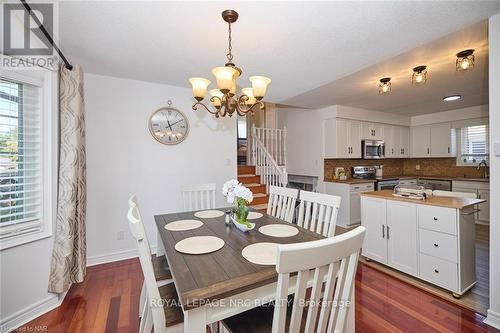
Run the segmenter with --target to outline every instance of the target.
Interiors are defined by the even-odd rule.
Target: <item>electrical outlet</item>
[[[124,238],[124,231],[121,231],[117,232],[117,240],[123,240]]]
[[[415,168],[417,171],[420,170],[420,165],[418,164],[414,166],[416,167]]]

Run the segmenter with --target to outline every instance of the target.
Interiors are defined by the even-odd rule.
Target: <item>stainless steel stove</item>
[[[357,179],[373,179],[377,180],[375,184],[375,190],[386,190],[388,189],[393,190],[399,183],[399,178],[376,178],[376,171],[375,167],[371,166],[356,166],[352,168],[352,178]]]

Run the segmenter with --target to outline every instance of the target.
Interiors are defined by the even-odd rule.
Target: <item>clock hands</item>
[[[167,118],[167,123],[169,128],[170,126],[170,130],[173,131],[172,126]]]
[[[182,119],[180,120],[179,120],[171,124],[168,125],[172,126],[184,120]]]

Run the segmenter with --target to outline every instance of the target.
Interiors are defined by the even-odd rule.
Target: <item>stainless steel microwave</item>
[[[362,158],[365,159],[380,159],[385,158],[385,142],[380,140],[362,140]]]

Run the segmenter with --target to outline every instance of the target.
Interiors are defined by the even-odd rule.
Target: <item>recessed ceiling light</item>
[[[447,101],[453,101],[461,99],[461,95],[451,95],[449,96],[443,97],[443,101],[449,102]]]

